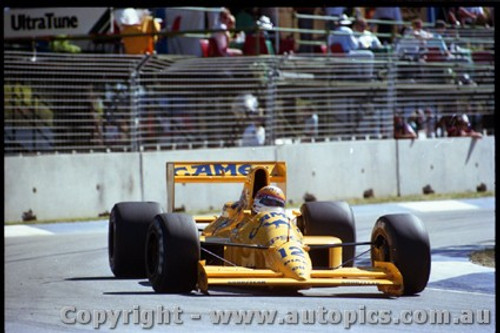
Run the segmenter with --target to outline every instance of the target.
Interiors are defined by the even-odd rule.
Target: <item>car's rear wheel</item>
[[[402,295],[412,295],[421,292],[426,286],[429,279],[431,263],[430,244],[428,234],[422,221],[412,214],[398,214],[384,215],[377,220],[373,229],[371,239],[372,243],[371,256],[372,262],[377,261],[393,262],[402,274],[404,287]]]
[[[156,215],[162,212],[160,204],[155,202],[122,202],[114,205],[110,214],[108,229],[108,255],[110,267],[115,277],[122,278],[142,278],[146,277],[144,251],[147,231],[150,224]]]
[[[200,256],[200,243],[196,224],[192,217],[186,214],[170,213],[157,215],[148,230],[146,240],[146,268],[147,276],[154,290],[159,293],[187,293],[196,288],[198,272],[198,264]]]
[[[304,203],[301,207],[302,220],[299,226],[302,230],[303,234],[307,236],[334,236],[340,238],[343,243],[352,243],[356,242],[355,224],[354,216],[351,208],[348,203],[340,201],[330,202],[313,201]],[[310,251],[311,259],[315,267],[321,266],[325,267],[328,263],[328,249],[317,249]],[[343,266],[350,267],[354,265],[355,245],[342,246],[342,258]]]

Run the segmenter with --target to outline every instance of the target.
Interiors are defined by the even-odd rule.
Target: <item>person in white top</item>
[[[413,36],[421,41],[426,41],[432,38],[433,38],[433,34],[423,29],[423,22],[421,19],[417,18],[412,21],[412,28],[410,32]]]
[[[353,25],[353,29],[357,34],[359,43],[359,47],[363,49],[379,49],[383,47],[381,42],[376,35],[371,32],[365,19],[363,18],[357,18]]]
[[[422,56],[424,51],[427,47],[427,42],[433,39],[433,34],[423,29],[423,23],[421,19],[417,18],[412,21],[410,29],[406,30],[404,36],[396,43],[395,52],[400,59],[415,61],[423,60]]]
[[[253,115],[249,117],[249,123],[245,129],[242,136],[242,146],[263,146],[265,142],[266,132],[265,134],[265,129],[263,125],[263,117],[257,115]]]

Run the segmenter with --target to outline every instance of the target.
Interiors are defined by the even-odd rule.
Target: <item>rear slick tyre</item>
[[[145,259],[145,246],[146,236],[149,225],[153,220],[156,215],[162,212],[160,204],[156,202],[122,202],[114,205],[110,214],[108,229],[108,256],[110,268],[116,278],[142,278],[146,277]]]
[[[342,201],[328,202],[330,201],[319,202],[308,202],[303,204],[300,209],[302,214],[302,222],[303,232],[305,236],[331,236],[338,237],[344,243],[355,243],[356,239],[355,222],[352,210],[348,203]],[[342,246],[342,261],[344,267],[351,267],[354,265],[355,245]],[[310,254],[314,266],[326,266],[328,250],[311,250]]]

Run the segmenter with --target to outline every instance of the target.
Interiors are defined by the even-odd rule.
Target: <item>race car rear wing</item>
[[[167,190],[167,212],[173,212],[175,205],[175,184],[180,183],[244,183],[252,166],[261,166],[269,170],[270,182],[277,183],[279,187],[286,191],[286,163],[273,161],[224,161],[208,162],[204,162],[166,162],[166,168]]]

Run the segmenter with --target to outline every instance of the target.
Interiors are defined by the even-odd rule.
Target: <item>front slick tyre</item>
[[[188,293],[196,288],[198,264],[200,256],[200,244],[196,224],[191,216],[186,214],[168,213],[157,215],[149,227],[146,240],[146,270],[147,276],[154,290],[159,293]]]
[[[380,217],[375,224],[372,233],[371,239],[372,243],[371,256],[372,262],[377,261],[382,261],[391,262],[398,268],[402,275],[404,288],[402,294],[405,295],[413,295],[422,291],[426,286],[429,279],[431,263],[429,236],[422,221],[412,214],[391,214]]]

